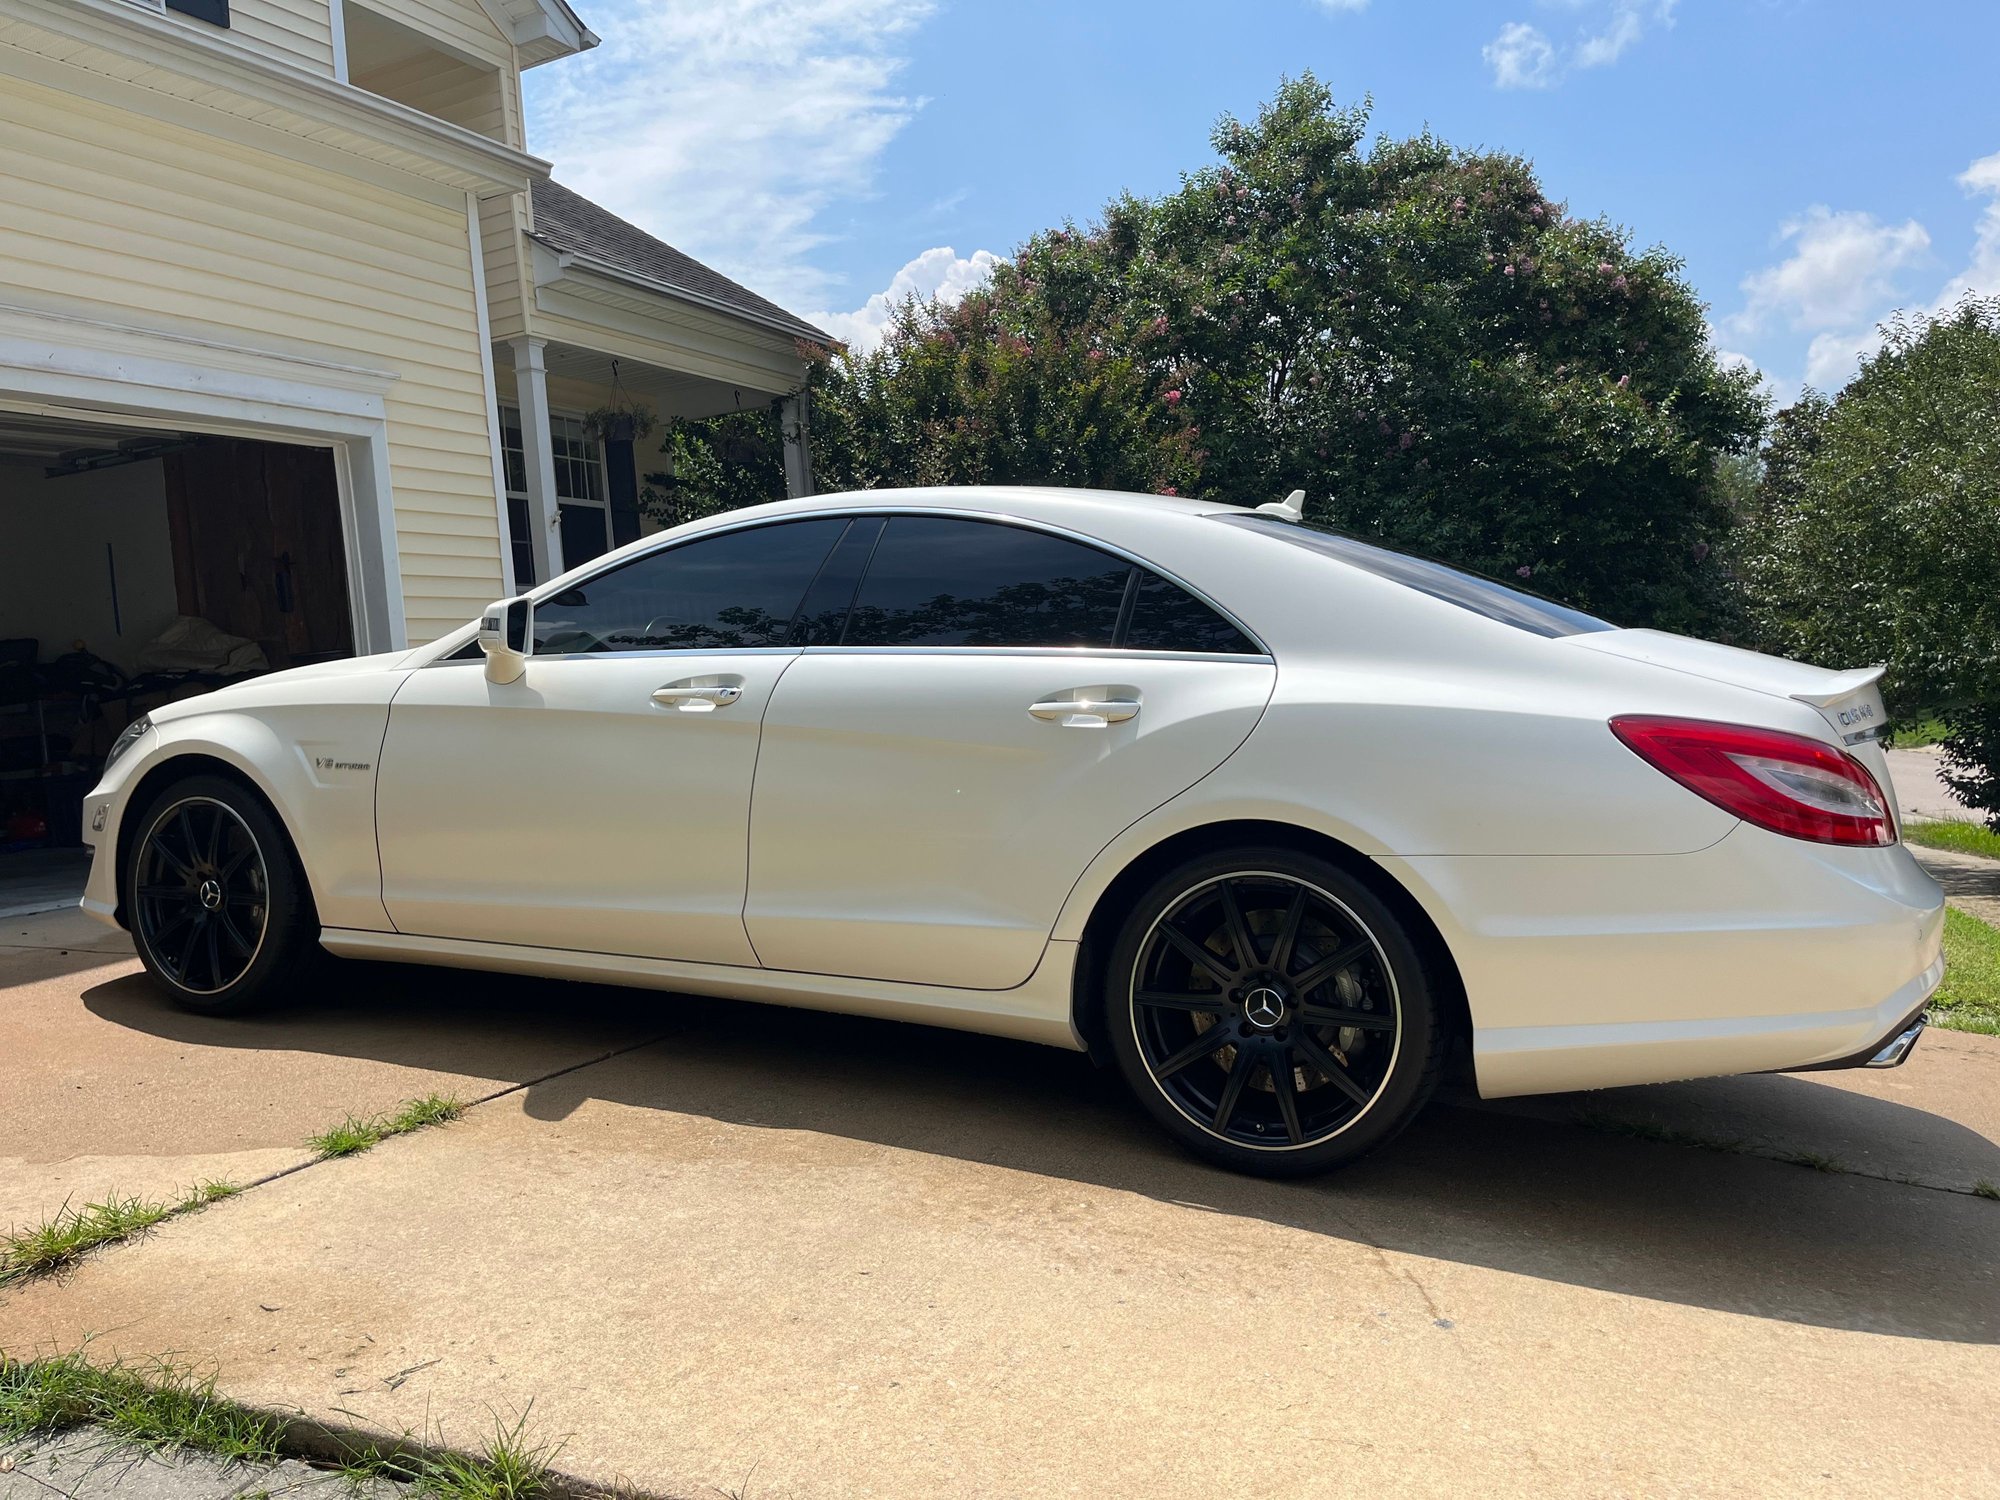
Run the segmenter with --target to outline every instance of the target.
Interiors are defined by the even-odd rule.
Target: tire
[[[288,997],[307,977],[319,957],[318,923],[311,896],[288,836],[263,802],[236,782],[214,775],[194,775],[165,787],[143,808],[127,853],[122,883],[130,930],[143,965],[175,1004],[186,1011],[213,1016],[245,1014]]]
[[[1367,884],[1330,861],[1286,848],[1248,847],[1201,857],[1168,872],[1141,894],[1124,922],[1103,976],[1106,1032],[1118,1068],[1141,1105],[1169,1134],[1198,1157],[1240,1172],[1269,1177],[1307,1176],[1346,1165],[1394,1138],[1426,1104],[1442,1070],[1450,1029],[1432,968],[1403,922]]]

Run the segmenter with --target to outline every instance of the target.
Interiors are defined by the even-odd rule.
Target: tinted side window
[[[1130,649],[1215,654],[1260,654],[1261,649],[1215,610],[1176,585],[1150,572],[1142,572],[1134,591],[1132,609],[1122,645]]]
[[[786,646],[802,597],[848,522],[843,517],[792,522],[726,533],[641,557],[539,603],[535,613],[536,652],[549,654],[640,650],[731,649]]]
[[[934,517],[898,516],[889,520],[857,597],[844,639],[847,645],[924,646],[1111,647],[1132,565],[1087,546],[1017,526]]]
[[[792,637],[793,645],[839,645],[861,576],[885,525],[881,517],[855,518],[835,546],[806,594]]]

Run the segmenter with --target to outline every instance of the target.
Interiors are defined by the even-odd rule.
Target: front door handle
[[[684,681],[663,685],[650,695],[656,705],[685,712],[711,712],[737,702],[744,694],[741,684],[715,681]]]
[[[1106,699],[1077,698],[1042,701],[1030,705],[1029,712],[1039,719],[1056,722],[1064,727],[1099,728],[1134,718],[1142,706],[1137,700],[1120,698]]]

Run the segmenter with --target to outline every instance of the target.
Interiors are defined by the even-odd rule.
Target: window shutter
[[[229,26],[229,0],[164,0],[167,9],[185,14],[193,18],[224,28]]]

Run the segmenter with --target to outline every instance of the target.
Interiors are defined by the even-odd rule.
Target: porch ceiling
[[[687,372],[680,372],[572,344],[549,342],[543,354],[549,378],[600,386],[608,403],[614,382],[624,391],[653,405],[663,417],[698,418],[763,407],[789,391],[726,383]]]

